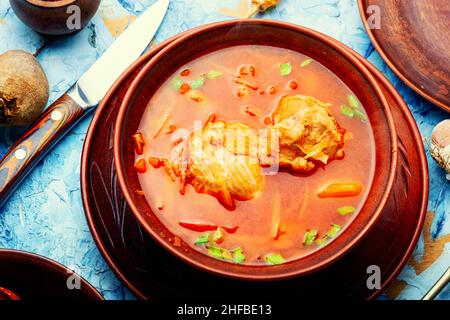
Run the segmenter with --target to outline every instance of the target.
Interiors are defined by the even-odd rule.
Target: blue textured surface
[[[0,247],[31,251],[51,258],[78,272],[98,289],[108,299],[132,299],[133,297],[116,278],[102,258],[93,240],[86,222],[82,206],[79,180],[81,151],[91,117],[83,121],[63,139],[33,171],[0,211]],[[22,49],[33,53],[41,49],[38,59],[47,73],[51,89],[50,102],[56,99],[76,81],[113,41],[113,37],[105,22],[133,15],[138,15],[155,0],[103,0],[101,10],[84,30],[75,35],[48,43],[40,36],[30,30],[16,18],[7,1],[0,1],[0,53],[12,49]],[[430,137],[433,125],[450,116],[416,94],[400,81],[384,63],[371,44],[360,19],[356,0],[282,0],[280,5],[264,17],[300,24],[325,33],[348,45],[366,57],[384,73],[399,91],[412,111],[424,137]],[[240,0],[172,0],[168,13],[155,39],[156,43],[187,29],[207,23],[232,18],[221,13],[221,7],[237,8]],[[430,187],[429,210],[436,212],[430,228],[433,242],[450,233],[450,224],[447,220],[450,206],[450,187],[444,173],[429,157]],[[447,242],[437,258],[427,269],[418,275],[412,265],[408,263],[398,279],[407,283],[397,299],[419,299],[446,269],[450,263],[449,246]],[[19,135],[21,131],[0,129],[0,157]],[[421,236],[413,258],[420,262],[425,256],[424,240]],[[450,291],[448,287],[440,296],[441,299],[450,299]]]

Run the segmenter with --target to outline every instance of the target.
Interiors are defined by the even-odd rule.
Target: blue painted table
[[[31,251],[51,258],[78,272],[91,283],[108,299],[134,299],[131,293],[119,282],[101,256],[92,238],[86,222],[82,206],[79,180],[81,151],[90,119],[89,117],[71,131],[62,141],[34,170],[0,211],[0,247]],[[84,30],[75,35],[48,42],[25,26],[16,18],[7,1],[0,1],[0,53],[13,49],[23,49],[32,53],[39,52],[38,59],[47,73],[51,89],[50,102],[56,99],[72,85],[126,27],[155,0],[103,0],[100,11]],[[363,55],[379,68],[397,88],[413,113],[423,137],[429,137],[433,126],[449,116],[413,92],[398,79],[381,59],[371,44],[360,19],[356,0],[282,0],[280,6],[268,13],[265,17],[299,24],[325,33],[348,45]],[[450,208],[450,186],[443,171],[429,158],[430,190],[429,211],[423,233],[411,260],[394,283],[381,298],[419,299],[440,276],[450,264],[450,224],[447,220]],[[239,17],[246,9],[246,0],[171,0],[169,11],[155,39],[156,43],[187,29],[211,22]],[[0,156],[2,156],[20,134],[18,130],[0,129]],[[440,299],[450,299],[450,287],[440,294]]]

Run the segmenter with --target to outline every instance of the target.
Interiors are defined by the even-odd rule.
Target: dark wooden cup
[[[37,32],[48,35],[59,35],[72,33],[80,30],[92,19],[99,7],[101,0],[14,0],[10,0],[11,7],[22,22]]]

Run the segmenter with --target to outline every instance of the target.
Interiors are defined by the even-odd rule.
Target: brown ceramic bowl
[[[162,50],[144,67],[131,86],[125,96],[120,109],[115,127],[114,146],[114,156],[118,179],[126,200],[140,224],[156,241],[173,254],[188,263],[203,270],[217,274],[245,280],[268,280],[283,279],[310,273],[331,264],[347,252],[364,237],[379,218],[392,189],[397,161],[397,137],[392,116],[386,101],[375,79],[359,60],[327,37],[315,31],[291,24],[266,20],[236,20],[217,23],[198,28],[175,40]],[[322,249],[303,258],[277,266],[248,266],[228,263],[214,259],[192,248],[184,242],[181,246],[174,246],[174,236],[156,216],[144,198],[136,195],[135,191],[141,188],[134,165],[135,158],[134,147],[131,137],[137,130],[143,113],[153,95],[163,82],[180,67],[198,57],[221,48],[243,44],[253,44],[277,46],[301,52],[317,60],[341,78],[357,96],[365,107],[373,128],[376,146],[376,169],[373,183],[366,202],[357,217],[338,238]]]
[[[10,0],[11,6],[15,13],[20,19],[24,23],[34,30],[40,33],[50,35],[59,35],[72,33],[78,31],[88,23],[95,14],[100,4],[101,0]],[[69,28],[67,24],[68,19],[76,12],[71,10],[71,6],[77,6],[80,10],[80,28]]]
[[[10,300],[17,296],[21,300],[62,300],[73,301],[102,300],[104,299],[90,284],[67,268],[52,260],[34,254],[21,251],[0,249],[0,289],[0,300]],[[74,288],[69,288],[67,283],[72,284]]]

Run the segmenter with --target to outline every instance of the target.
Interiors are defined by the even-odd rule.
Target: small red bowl
[[[114,156],[118,179],[127,202],[140,224],[156,241],[170,252],[184,261],[202,270],[242,280],[278,280],[311,273],[332,263],[342,256],[364,237],[379,218],[392,189],[397,161],[397,138],[393,118],[385,98],[375,79],[361,62],[326,36],[306,28],[286,23],[267,20],[234,20],[207,25],[196,29],[174,41],[158,53],[142,70],[130,87],[122,103],[115,126],[114,145]],[[314,58],[336,74],[354,92],[365,107],[374,132],[376,148],[376,163],[374,180],[365,204],[358,215],[339,237],[322,249],[303,258],[276,266],[252,266],[233,264],[214,259],[192,248],[185,243],[175,246],[173,242],[175,235],[157,218],[144,198],[136,195],[135,190],[141,189],[137,174],[134,168],[135,154],[131,136],[137,131],[143,114],[152,96],[165,80],[183,65],[203,55],[222,48],[244,44],[254,44],[275,46],[294,50]]]

